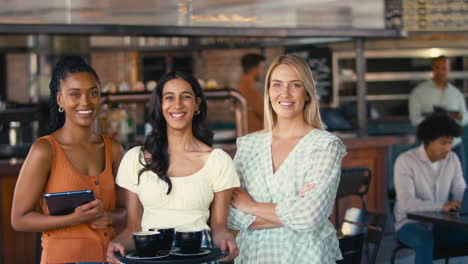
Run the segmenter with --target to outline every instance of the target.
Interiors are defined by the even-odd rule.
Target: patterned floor
[[[393,233],[389,233],[385,235],[382,241],[381,247],[378,254],[377,259],[377,264],[390,264],[390,260],[393,249],[396,248],[396,243],[395,238]],[[395,264],[414,264],[414,251],[405,249],[398,252],[397,258]],[[463,257],[459,257],[450,259],[449,264],[468,264],[468,256]],[[438,260],[433,262],[435,264],[444,264],[446,260]],[[367,262],[364,259],[363,264]]]

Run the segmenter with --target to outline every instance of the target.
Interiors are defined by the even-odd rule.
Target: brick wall
[[[194,75],[204,80],[213,79],[217,81],[220,87],[224,87],[235,88],[240,78],[242,70],[240,63],[240,58],[247,53],[261,53],[261,50],[257,48],[249,49],[232,49],[204,50],[196,60],[199,60],[199,64],[195,63]],[[111,81],[117,84],[123,80],[130,81],[135,78],[135,74],[132,70],[132,62],[135,66],[135,56],[130,52],[93,52],[91,55],[91,63],[97,72],[103,85]],[[267,65],[272,61],[274,57],[283,53],[283,48],[268,48],[264,50],[264,54],[267,60]],[[193,56],[197,56],[196,52]]]
[[[239,81],[242,71],[240,63],[240,58],[247,53],[259,53],[263,52],[257,48],[252,48],[248,49],[233,49],[205,50],[200,53],[194,53],[193,56],[199,56],[193,61],[199,61],[194,66],[194,73],[195,77],[200,78],[206,81],[210,79],[215,79],[220,87],[235,88]],[[130,83],[136,74],[132,72],[131,64],[135,62],[134,57],[131,52],[95,52],[91,54],[91,63],[97,72],[104,86],[111,81],[118,85],[121,81],[125,80]],[[209,121],[215,121],[233,123],[235,118],[231,102],[223,101],[213,101],[209,102]],[[266,58],[266,65],[269,65],[274,58],[284,52],[284,48],[267,48],[263,50]],[[259,89],[263,89],[263,83],[259,82]]]
[[[215,79],[221,87],[235,88],[240,78],[242,70],[240,64],[240,58],[245,54],[250,52],[255,53],[261,53],[260,49],[252,48],[250,49],[235,49],[205,50],[200,53],[194,53],[194,57],[198,54],[199,68],[194,68],[195,76],[204,80]],[[111,81],[117,85],[124,80],[131,84],[131,80],[135,78],[135,73],[132,68],[135,63],[135,53],[129,52],[93,52],[90,56],[90,60],[91,64],[98,74],[104,86]],[[12,53],[7,55],[8,79],[8,84],[9,100],[21,102],[29,102],[29,60],[27,54],[18,54]],[[235,118],[232,106],[230,102],[222,101],[214,101],[209,102],[210,120],[226,122],[234,122]],[[267,48],[263,50],[266,58],[266,65],[268,66],[274,58],[285,51],[281,48]],[[259,89],[263,89],[263,83],[259,82]]]
[[[201,71],[196,71],[195,75],[199,78],[206,80],[211,79],[215,79],[220,87],[236,88],[242,74],[242,70],[240,60],[243,55],[247,53],[261,53],[261,49],[236,49],[228,50],[225,49],[221,50],[206,50],[201,53],[202,66]],[[214,122],[233,123],[235,120],[232,104],[226,101],[210,101],[208,105],[210,113],[208,117],[209,121]],[[266,69],[276,56],[283,54],[284,50],[283,48],[268,48],[264,50],[264,55],[266,58]],[[263,82],[259,82],[259,89],[263,89]]]
[[[24,53],[8,53],[6,57],[7,71],[7,93],[8,101],[12,101],[20,103],[26,103],[30,102],[29,87],[29,59],[28,54]]]
[[[129,85],[132,78],[132,52],[92,52],[90,60],[91,64],[96,71],[101,81],[102,85],[106,85],[107,83],[112,81],[116,85],[125,80]]]
[[[226,87],[235,88],[239,81],[242,71],[240,60],[243,55],[247,53],[256,53],[261,54],[261,50],[257,48],[253,48],[249,49],[232,49],[228,50],[224,49],[216,50],[206,50],[201,52],[202,67],[201,71],[196,72],[196,76],[205,80],[211,79],[215,79],[221,87]],[[283,48],[268,48],[264,50],[264,55],[266,58],[266,65],[269,65],[276,56],[283,54],[284,50]]]

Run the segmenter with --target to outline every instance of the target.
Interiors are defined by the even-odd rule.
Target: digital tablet
[[[47,193],[43,195],[47,205],[49,209],[50,215],[65,215],[73,213],[75,208],[79,206],[95,200],[93,190],[82,190],[78,191],[63,192],[53,193]]]
[[[460,111],[448,110],[446,108],[439,106],[433,106],[434,112],[439,113],[443,113],[456,114],[460,114]]]

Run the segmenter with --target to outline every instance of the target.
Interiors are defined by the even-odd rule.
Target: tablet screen
[[[53,193],[48,193],[44,194],[44,198],[49,209],[50,215],[65,215],[73,213],[75,208],[79,206],[95,200],[94,194],[92,190],[79,190],[81,191],[76,191]]]

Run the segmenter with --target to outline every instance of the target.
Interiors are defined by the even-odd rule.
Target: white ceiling
[[[7,23],[46,24],[50,23],[67,24],[110,24],[133,25],[226,26],[253,27],[311,27],[354,28],[384,28],[384,0],[224,0],[0,0],[0,23]]]

